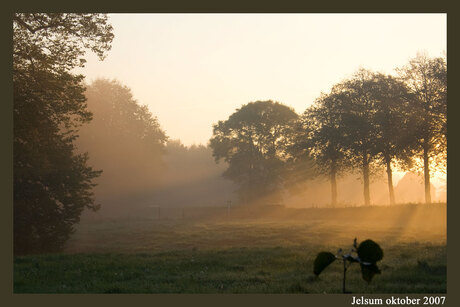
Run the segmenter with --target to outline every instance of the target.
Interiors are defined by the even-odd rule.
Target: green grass
[[[334,252],[339,248],[347,249],[351,246],[354,236],[360,241],[369,238],[376,240],[384,249],[384,258],[379,264],[383,274],[376,275],[369,285],[361,278],[359,265],[353,264],[347,272],[347,290],[357,293],[446,293],[446,260],[445,205],[435,208],[413,207],[322,210],[299,211],[293,216],[266,216],[262,218],[238,218],[206,220],[186,220],[174,219],[157,221],[153,218],[119,220],[90,221],[82,222],[63,254],[16,257],[14,263],[14,293],[342,293],[342,265],[339,261],[332,264],[317,279],[313,273],[313,261],[317,253],[324,250]]]

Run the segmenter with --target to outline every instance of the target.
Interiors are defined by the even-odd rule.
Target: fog
[[[216,162],[211,148],[206,145],[185,146],[178,140],[170,140],[162,129],[160,121],[134,99],[131,90],[117,81],[100,79],[87,86],[86,96],[88,109],[94,114],[91,122],[83,125],[76,140],[78,151],[89,153],[89,165],[98,170],[102,170],[101,176],[94,181],[97,185],[94,189],[96,201],[102,208],[97,212],[85,212],[82,218],[109,217],[136,217],[157,216],[160,209],[163,216],[177,217],[186,214],[180,209],[187,208],[187,214],[204,214],[209,207],[220,208],[223,213],[230,208],[238,208],[243,206],[238,197],[238,185],[222,176],[228,166],[224,161]],[[264,195],[263,200],[258,202],[263,206],[271,206],[275,205],[290,208],[325,208],[330,206],[331,198],[331,186],[328,179],[322,176],[296,183],[294,187],[284,186],[281,202],[277,191],[276,196]],[[338,207],[354,207],[363,205],[363,185],[359,171],[340,175],[337,181]],[[407,172],[395,185],[396,203],[423,203],[424,184],[422,176]],[[372,205],[389,205],[387,183],[383,168],[374,170],[370,187]],[[445,190],[438,190],[432,185],[431,189],[434,202],[446,202]]]
[[[291,207],[327,207],[330,202],[330,192],[331,188],[327,178],[307,181],[303,184],[304,188],[303,192],[287,197],[286,204]],[[419,203],[424,203],[424,185],[422,176],[413,172],[406,172],[394,187],[395,191],[396,202],[400,204]],[[338,179],[338,201],[341,205],[346,207],[363,205],[363,184],[359,172],[353,173],[346,173]],[[382,169],[379,173],[375,174],[370,186],[371,194],[371,203],[374,205],[389,205],[388,186]],[[442,186],[438,189],[431,183],[431,191],[434,202],[446,202],[446,193]]]
[[[346,278],[352,292],[444,293],[446,286],[447,194],[447,85],[446,14],[173,14],[13,13],[13,25],[13,209],[14,293],[336,293],[339,289],[332,282],[342,270],[341,264],[319,278],[319,269],[337,258],[343,264],[343,294],[348,264],[359,262]],[[381,269],[383,274],[375,284],[356,283],[360,276],[367,282]]]

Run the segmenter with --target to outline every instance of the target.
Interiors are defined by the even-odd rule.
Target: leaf
[[[365,264],[361,263],[361,270],[363,279],[367,282],[370,283],[375,274],[380,274],[381,272],[379,268],[378,268],[376,264]]]
[[[360,243],[358,247],[357,252],[359,257],[362,262],[367,262],[373,264],[374,264],[378,261],[380,261],[383,257],[383,251],[379,245],[375,242],[369,239]]]
[[[329,265],[336,260],[336,259],[335,255],[329,252],[320,252],[317,256],[314,262],[314,274],[317,276]]]

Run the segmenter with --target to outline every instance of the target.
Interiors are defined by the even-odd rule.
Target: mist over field
[[[193,207],[216,207],[239,206],[238,184],[223,175],[228,166],[228,162],[222,161],[216,163],[213,151],[209,144],[184,146],[180,140],[170,140],[162,130],[159,120],[133,98],[132,91],[118,81],[101,79],[87,86],[86,94],[88,110],[92,113],[93,119],[79,130],[79,137],[76,141],[76,151],[90,153],[88,164],[95,169],[102,169],[102,174],[94,180],[97,185],[94,189],[96,202],[101,204],[101,211],[84,213],[84,217],[93,215],[100,216],[115,214],[123,214],[143,216],[146,208]],[[278,205],[298,208],[331,207],[330,184],[327,176],[322,174],[314,175],[308,174],[306,178],[288,182],[284,187],[281,197],[265,197],[263,205]],[[359,167],[342,173],[337,181],[338,207],[363,206],[363,183]],[[399,179],[394,186],[395,196],[398,203],[424,203],[424,184],[422,174],[409,171],[399,173]],[[388,182],[385,176],[385,168],[376,166],[373,170],[372,180],[370,184],[372,205],[389,205]],[[446,202],[445,182],[437,188],[431,183],[432,202]],[[303,165],[305,172],[315,173],[313,164]],[[139,123],[141,116],[147,117],[153,123],[150,128],[147,123]],[[152,143],[146,142],[146,133],[151,138],[161,137]],[[297,179],[293,173],[292,178]],[[140,210],[138,215],[135,210]]]
[[[445,14],[187,14],[14,13],[13,21],[14,217],[14,293],[351,293],[446,293],[447,262],[447,71]]]

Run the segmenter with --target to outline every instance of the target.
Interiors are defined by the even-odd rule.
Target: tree
[[[310,153],[313,158],[319,174],[326,174],[330,178],[331,186],[331,204],[334,208],[337,204],[337,175],[347,167],[344,149],[342,145],[343,137],[341,126],[341,116],[342,112],[339,105],[341,100],[339,99],[340,93],[332,93],[328,95],[323,94],[316,100],[314,105],[306,110],[301,117],[301,121],[302,129],[300,134],[300,138],[296,143]]]
[[[341,120],[340,127],[343,136],[342,140],[347,156],[348,161],[353,165],[359,166],[362,170],[362,175],[364,186],[364,205],[370,205],[370,174],[371,166],[375,159],[377,154],[374,147],[375,141],[378,135],[374,122],[375,112],[374,83],[373,75],[369,70],[361,69],[350,78],[334,86],[333,91],[340,98]]]
[[[288,136],[293,124],[297,120],[298,116],[292,109],[277,102],[269,101],[256,101],[244,105],[234,113],[225,121],[220,121],[213,126],[213,135],[209,143],[216,161],[223,160],[229,165],[223,176],[235,182],[239,187],[240,200],[244,203],[250,203],[261,204],[265,202],[276,202],[281,200],[281,192],[286,179],[285,168],[291,156],[287,150],[292,141]]]
[[[73,230],[73,225],[78,222],[80,215],[84,208],[97,209],[92,193],[93,179],[101,173],[86,165],[88,157],[85,153],[76,155],[73,141],[77,138],[76,129],[81,125],[91,120],[91,113],[87,111],[81,82],[84,76],[72,74],[72,68],[84,65],[85,49],[90,49],[102,59],[109,48],[113,38],[112,29],[104,14],[56,14],[14,13],[13,18],[13,104],[14,134],[13,144],[14,194],[14,254],[53,252],[61,249]]]
[[[411,127],[413,126],[409,102],[410,96],[407,88],[404,83],[391,76],[378,73],[374,73],[373,81],[374,83],[372,96],[374,101],[375,113],[373,119],[377,135],[374,141],[375,151],[379,156],[378,163],[386,167],[390,204],[395,204],[395,198],[392,175],[392,164],[398,161],[402,165],[407,165],[411,155],[409,150],[413,145]]]
[[[77,144],[80,152],[88,152],[90,156],[89,163],[95,167],[102,168],[104,172],[98,180],[98,186],[96,190],[96,198],[105,200],[117,198],[124,194],[138,193],[153,189],[158,185],[164,165],[163,160],[167,138],[166,134],[161,128],[157,118],[153,116],[146,105],[139,104],[133,97],[130,89],[115,80],[97,79],[88,86],[85,93],[87,100],[88,110],[92,112],[94,118],[91,122],[80,129]]]
[[[414,134],[418,147],[415,154],[423,160],[423,167],[425,187],[425,201],[427,204],[431,203],[430,176],[430,167],[433,160],[440,162],[443,167],[445,165],[447,156],[447,64],[444,58],[430,58],[423,54],[418,54],[415,58],[411,59],[408,64],[398,70],[400,77],[406,84],[413,95],[410,104],[415,125]]]

